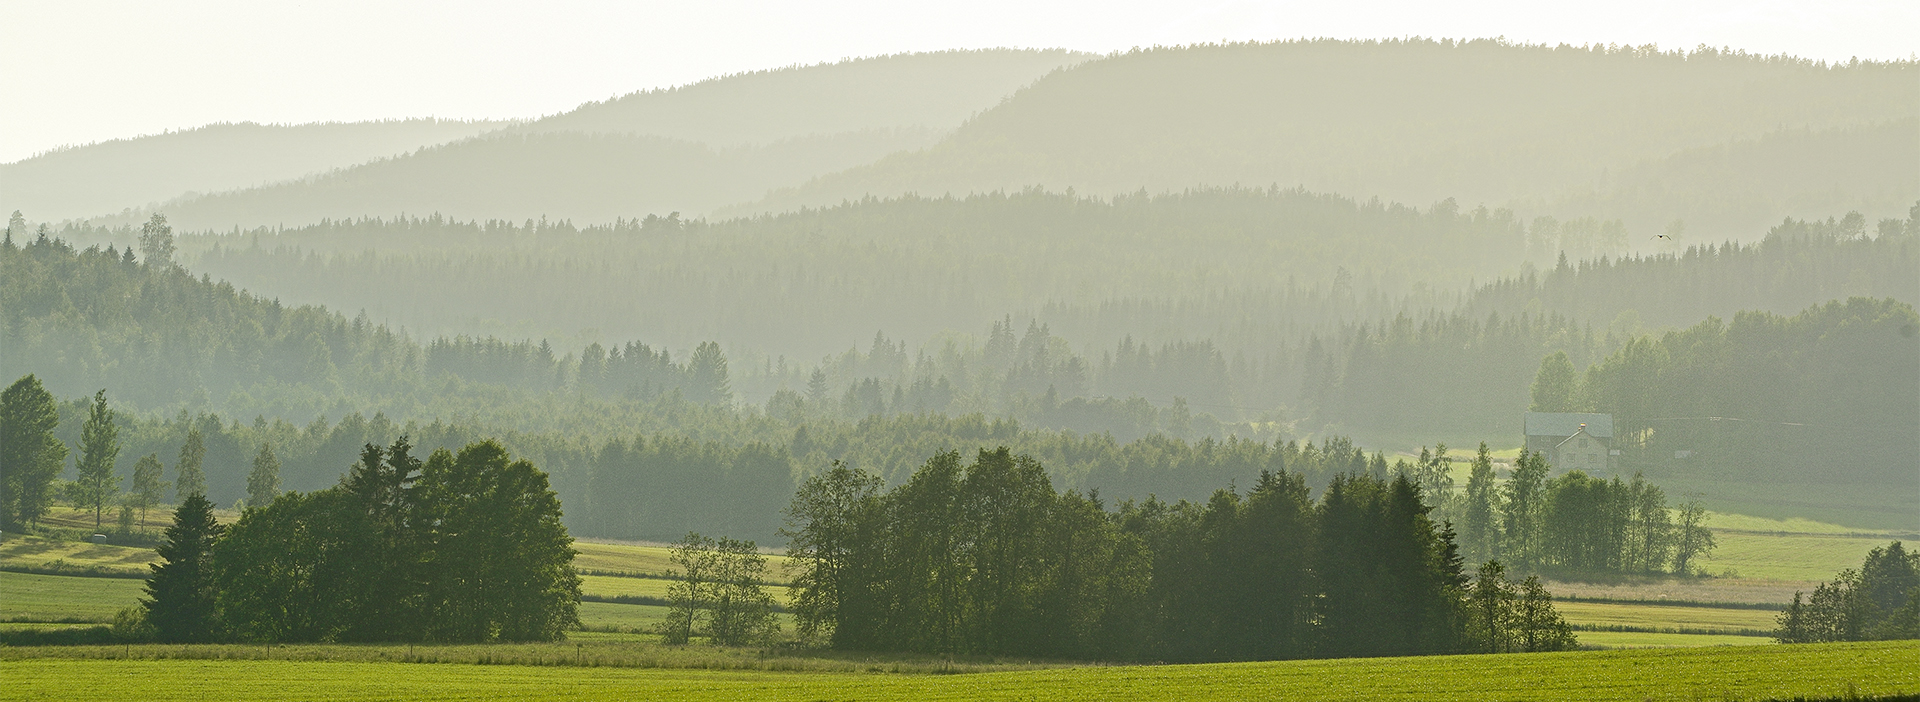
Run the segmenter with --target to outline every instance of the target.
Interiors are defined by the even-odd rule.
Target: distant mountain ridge
[[[259,186],[457,140],[504,127],[512,122],[407,119],[360,122],[285,125],[245,122],[212,124],[192,129],[57,149],[15,162],[0,164],[0,205],[44,222],[111,214],[127,208],[140,208],[190,195]]]
[[[963,121],[1043,74],[1093,57],[1065,50],[991,50],[902,54],[731,75],[673,88],[639,92],[496,130],[382,152],[347,163],[285,175],[280,182],[180,198],[155,207],[185,229],[306,224],[325,218],[456,212],[463,217],[522,219],[541,217],[603,221],[678,210],[690,213],[762,197],[767,191],[875,160],[888,153],[928,146]],[[143,218],[144,211],[95,219],[103,223],[129,223]],[[30,208],[15,207],[38,219],[48,218]]]
[[[1201,185],[1302,186],[1310,190],[1416,204],[1453,197],[1466,204],[1525,205],[1550,212],[1563,202],[1579,202],[1585,214],[1622,219],[1648,238],[1676,218],[1708,236],[1746,236],[1783,216],[1817,216],[1854,207],[1874,216],[1898,216],[1920,193],[1920,173],[1911,154],[1920,154],[1920,62],[1834,64],[1706,50],[1690,53],[1507,44],[1501,41],[1313,41],[1168,47],[1136,51],[1056,71],[974,119],[935,146],[827,176],[721,215],[784,211],[873,195],[965,193],[1039,186],[1098,194],[1176,190]],[[1740,183],[1736,193],[1698,175],[1696,164],[1666,161],[1702,149],[1719,149]],[[1838,171],[1845,186],[1864,180],[1879,183],[1868,203],[1813,179]],[[1718,203],[1732,194],[1745,209],[1729,222]],[[1800,149],[1778,149],[1782,133],[1794,135]]]

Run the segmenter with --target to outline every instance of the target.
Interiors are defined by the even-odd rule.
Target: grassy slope
[[[23,697],[57,696],[72,702],[125,699],[133,692],[148,700],[325,698],[330,699],[648,699],[652,700],[973,699],[1160,699],[1425,700],[1442,699],[1583,700],[1760,699],[1822,694],[1920,692],[1920,669],[1911,665],[1920,643],[1896,642],[1840,645],[1723,647],[1675,651],[1629,651],[1142,667],[1089,667],[964,675],[895,675],[735,672],[515,666],[420,665],[283,661],[218,661],[9,659],[10,693]]]

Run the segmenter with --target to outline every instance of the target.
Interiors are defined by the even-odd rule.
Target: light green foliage
[[[1538,412],[1574,412],[1574,394],[1578,378],[1571,362],[1565,351],[1557,351],[1542,360],[1531,389],[1532,401],[1529,411]]]
[[[247,499],[249,504],[256,506],[265,506],[271,503],[280,492],[280,462],[273,452],[270,443],[262,443],[252,462],[252,468],[247,477]]]
[[[107,507],[119,493],[119,479],[115,471],[119,451],[118,428],[114,422],[114,412],[107,408],[104,389],[96,393],[81,434],[81,456],[76,465],[77,479],[70,485],[74,503],[93,509],[95,516],[95,529],[99,528],[102,515]]]
[[[205,495],[206,491],[204,464],[206,450],[199,429],[190,427],[186,430],[184,439],[181,443],[176,464],[175,501],[182,502],[190,495]]]
[[[138,460],[135,465],[132,477],[132,487],[129,497],[133,506],[140,510],[140,522],[145,523],[147,511],[158,504],[164,496],[165,488],[163,477],[164,466],[160,461],[157,453],[149,453]]]
[[[1581,652],[1454,657],[1360,659],[1150,667],[1093,667],[956,675],[884,675],[696,670],[629,670],[564,667],[576,655],[573,644],[497,652],[497,658],[524,657],[540,666],[397,665],[389,662],[317,662],[316,658],[349,655],[354,648],[286,652],[307,660],[111,660],[125,654],[122,648],[10,649],[3,653],[15,690],[76,702],[125,699],[133,684],[142,698],[159,701],[204,699],[210,693],[232,700],[278,700],[291,694],[324,699],[447,699],[558,700],[562,699],[755,700],[1104,699],[1214,700],[1256,693],[1294,700],[1432,700],[1437,694],[1543,702],[1626,702],[1709,699],[1776,699],[1817,696],[1912,694],[1920,690],[1920,675],[1904,664],[1920,652],[1913,642],[1802,646],[1737,646],[1686,650]],[[272,654],[274,648],[207,648],[206,657]],[[405,648],[363,651],[405,660]],[[860,663],[884,671],[886,663]],[[466,652],[471,661],[489,653]]]

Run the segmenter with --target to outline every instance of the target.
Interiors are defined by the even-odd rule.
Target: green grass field
[[[149,572],[147,566],[159,557],[153,549],[108,545],[96,545],[82,541],[58,540],[34,536],[9,535],[0,540],[0,566],[36,568],[92,569],[114,572],[143,574]]]
[[[1579,631],[1574,633],[1581,646],[1605,649],[1674,648],[1771,645],[1775,643],[1771,638],[1738,635],[1718,634],[1622,632],[1604,631]]]
[[[1736,577],[1744,579],[1799,581],[1829,581],[1842,568],[1859,568],[1870,549],[1887,545],[1893,539],[1886,537],[1819,534],[1774,534],[1743,532],[1716,531],[1717,548],[1700,565],[1710,574],[1724,576],[1731,572]]]
[[[595,630],[614,629],[637,632],[651,631],[665,619],[668,608],[663,606],[640,605],[594,602],[582,602],[579,606],[578,613],[583,626]]]
[[[124,650],[133,659],[83,658],[75,654],[111,655],[121,647],[1,650],[9,682],[0,695],[7,699],[57,698],[65,702],[144,700],[279,700],[283,699],[534,700],[615,699],[678,700],[1074,700],[1097,699],[1211,700],[1285,699],[1290,700],[1762,700],[1800,696],[1920,692],[1920,642],[1878,642],[1862,644],[1728,647],[1413,658],[1356,659],[1208,665],[1084,667],[947,675],[594,668],[567,665],[564,644],[551,665],[474,665],[274,660],[154,660],[137,658],[143,651]],[[22,654],[62,654],[69,657],[26,656]]]
[[[575,559],[575,567],[585,572],[619,573],[662,576],[673,569],[670,560],[670,549],[663,546],[577,540],[573,546],[579,553]],[[783,583],[787,580],[786,566],[787,560],[784,556],[768,555],[767,560],[767,581]]]
[[[111,622],[118,610],[136,605],[143,593],[144,581],[134,579],[58,576],[0,572],[0,621],[83,622]]]
[[[1637,627],[1668,629],[1700,630],[1704,633],[1731,633],[1739,631],[1773,630],[1778,612],[1764,610],[1558,601],[1553,606],[1573,625]]]

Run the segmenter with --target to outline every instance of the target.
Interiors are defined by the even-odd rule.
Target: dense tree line
[[[552,640],[578,624],[579,580],[572,568],[571,538],[560,521],[560,504],[542,472],[491,441],[470,444],[456,454],[441,448],[421,462],[404,438],[387,447],[364,446],[361,459],[336,487],[308,493],[288,493],[246,510],[234,525],[215,524],[210,503],[197,493],[182,500],[149,583],[142,610],[152,636],[166,642],[437,641]]]
[[[1057,490],[1038,461],[1002,449],[983,450],[967,465],[956,451],[936,454],[904,483],[886,490],[878,476],[841,465],[805,482],[789,507],[789,554],[800,561],[793,597],[796,626],[803,636],[849,649],[1147,660],[1229,660],[1513,650],[1509,634],[1485,635],[1517,620],[1513,585],[1489,583],[1495,627],[1473,627],[1469,583],[1450,531],[1433,523],[1411,479],[1336,475],[1316,504],[1301,474],[1265,471],[1246,493],[1220,489],[1206,502],[1127,501],[1110,510],[1096,494]],[[1553,650],[1573,643],[1556,616],[1530,619],[1532,650]]]
[[[1859,570],[1849,569],[1841,571],[1834,580],[1818,586],[1809,598],[1796,591],[1792,604],[1779,617],[1774,637],[1782,643],[1805,643],[1891,639],[1920,639],[1920,553],[1909,552],[1896,540],[1887,546],[1872,549]]]
[[[1715,548],[1714,535],[1704,526],[1705,506],[1697,499],[1671,506],[1663,489],[1637,474],[1629,481],[1592,476],[1576,469],[1556,476],[1543,454],[1523,451],[1502,481],[1484,441],[1471,461],[1466,485],[1456,487],[1444,444],[1431,454],[1425,448],[1417,461],[1395,463],[1392,474],[1409,476],[1420,489],[1423,501],[1434,507],[1434,519],[1453,525],[1463,555],[1470,563],[1498,559],[1517,572],[1551,572],[1565,575],[1695,573],[1697,561]]]
[[[1892,299],[1853,298],[1813,307],[1791,316],[1745,311],[1727,322],[1714,318],[1685,329],[1635,338],[1578,374],[1565,357],[1548,356],[1537,369],[1532,407],[1539,411],[1588,411],[1614,414],[1617,433],[1612,447],[1624,451],[1622,462],[1663,478],[1737,469],[1743,480],[1790,484],[1840,485],[1864,494],[1914,486],[1916,446],[1911,429],[1920,425],[1920,364],[1920,316],[1910,304]]]
[[[1688,502],[1672,522],[1664,491],[1637,477],[1629,484],[1572,473],[1554,478],[1538,455],[1524,456],[1502,481],[1483,443],[1465,485],[1455,485],[1445,445],[1410,462],[1367,451],[1339,435],[1318,441],[1202,438],[1190,441],[1158,432],[1123,442],[1108,434],[1078,434],[976,415],[905,414],[859,420],[743,414],[666,399],[642,407],[652,430],[599,440],[571,432],[503,433],[502,445],[547,467],[574,531],[599,537],[667,541],[691,531],[773,542],[779,527],[778,512],[802,480],[836,462],[873,473],[890,485],[905,483],[920,465],[919,456],[1003,446],[1040,459],[1057,485],[1121,500],[1205,501],[1218,484],[1252,484],[1264,472],[1290,472],[1315,491],[1325,491],[1337,475],[1367,475],[1382,481],[1408,475],[1438,519],[1458,525],[1462,547],[1477,561],[1499,557],[1517,568],[1596,572],[1687,572],[1687,562],[1707,547],[1698,501]],[[170,418],[112,416],[117,452],[142,456],[132,471],[101,474],[103,503],[140,509],[202,493],[217,496],[220,504],[266,505],[280,490],[321,491],[360,457],[360,447],[415,436],[422,451],[457,450],[494,430],[484,425],[397,424],[382,416],[348,415],[336,424],[319,419],[303,427],[259,419],[251,425],[182,413]],[[6,400],[7,430],[40,437],[44,464],[80,438],[70,430],[100,409],[99,397],[60,406],[56,418],[40,403],[42,424],[31,421],[31,377],[21,379]],[[8,495],[32,492],[45,504],[62,493],[56,470],[13,471],[10,457]],[[1543,546],[1590,538],[1612,545],[1596,558]],[[1583,533],[1571,541],[1547,534]]]
[[[1858,212],[1824,220],[1785,219],[1756,242],[1674,243],[1674,251],[1650,255],[1571,257],[1517,275],[1505,276],[1474,289],[1462,306],[1464,314],[1510,314],[1536,309],[1631,331],[1636,327],[1654,328],[1691,325],[1709,316],[1729,317],[1751,309],[1787,315],[1827,301],[1858,296],[1920,301],[1920,203],[1916,203],[1906,219],[1884,219],[1874,224]]]

